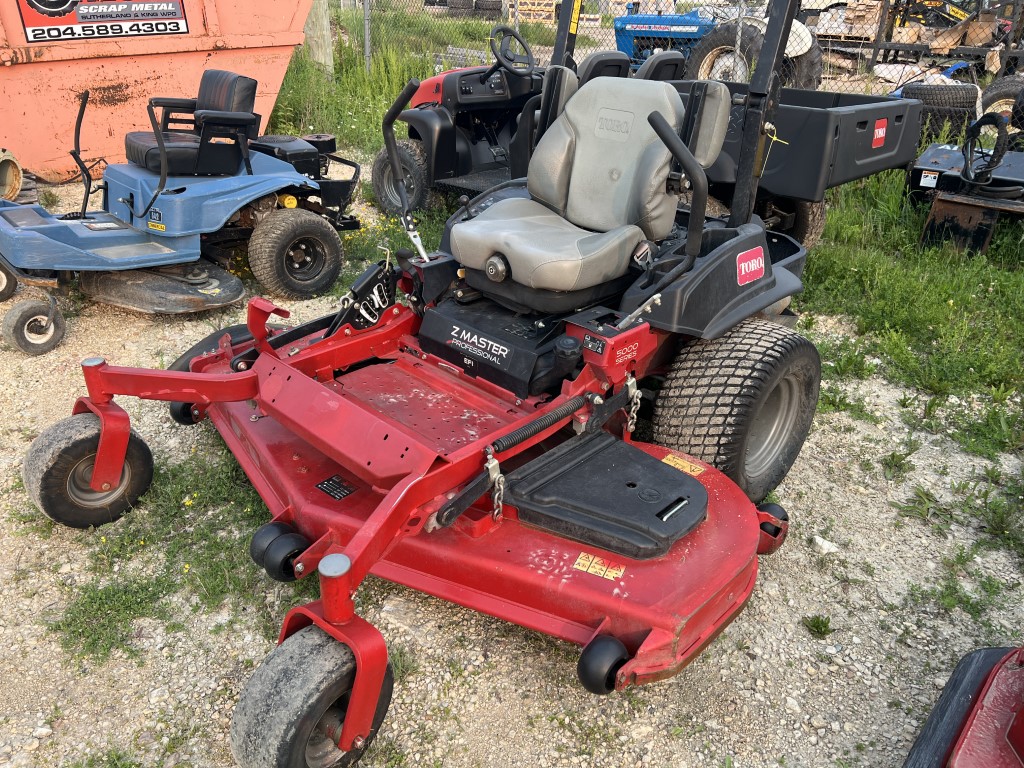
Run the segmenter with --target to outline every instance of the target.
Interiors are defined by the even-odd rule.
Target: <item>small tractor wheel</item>
[[[358,749],[343,753],[327,733],[341,731],[355,677],[356,666],[353,651],[315,626],[307,626],[289,637],[269,654],[244,687],[233,713],[230,731],[231,749],[238,764],[252,768],[340,768],[356,764],[378,732],[391,701],[394,681],[391,665],[387,666],[370,732]]]
[[[426,203],[428,194],[426,156],[421,142],[412,140],[397,141],[398,158],[405,176],[406,193],[411,210],[422,209]],[[401,201],[386,148],[383,148],[375,158],[372,168],[372,185],[379,207],[387,213],[398,215],[402,214]]]
[[[737,49],[737,23],[728,23],[716,27],[698,41],[690,53],[688,62],[686,79],[695,80],[718,80],[744,83],[749,82],[763,44],[763,36],[756,27],[748,24],[741,24],[739,39],[739,45]]]
[[[599,695],[605,695],[615,691],[615,680],[617,672],[629,659],[629,655],[623,643],[611,635],[598,635],[586,646],[581,654],[577,667],[578,678],[586,690]]]
[[[266,552],[271,543],[282,535],[295,532],[292,527],[280,521],[274,521],[266,524],[257,529],[250,540],[249,553],[254,563],[261,568],[265,568],[265,558]]]
[[[302,209],[281,209],[270,212],[256,228],[249,241],[248,252],[249,267],[255,277],[270,293],[287,298],[308,299],[327,291],[336,281],[341,271],[344,259],[343,246],[337,231],[324,219],[313,212]]]
[[[17,289],[17,278],[7,267],[0,263],[0,301],[6,301],[14,295]]]
[[[820,358],[812,343],[793,331],[769,320],[750,318],[715,340],[695,340],[679,351],[656,402],[654,417],[654,441],[708,462],[732,479],[753,502],[760,502],[782,481],[799,454],[815,412],[820,386]]]
[[[24,460],[23,480],[30,497],[47,516],[57,522],[73,528],[87,528],[115,521],[132,508],[149,487],[153,476],[153,458],[147,445],[133,430],[130,434],[125,463],[118,485],[106,491],[95,491],[89,487],[99,442],[100,428],[99,418],[90,412],[66,418],[50,426],[34,440]]]
[[[1024,129],[1024,100],[1022,96],[1024,92],[1024,77],[1018,76],[1011,76],[996,80],[982,92],[982,113],[997,112],[1008,119],[1007,128],[1009,133],[1016,133]]]
[[[294,562],[310,545],[310,541],[297,532],[288,532],[276,537],[266,546],[263,557],[263,566],[270,577],[276,581],[285,582],[295,581],[297,577],[294,567]]]
[[[246,325],[238,324],[216,331],[195,344],[179,356],[166,370],[172,371],[187,372],[193,359],[207,353],[215,351],[218,347],[220,339],[227,333],[234,345],[251,339],[252,337]],[[176,423],[187,426],[195,425],[198,421],[192,411],[193,403],[170,402],[168,407],[171,417]]]
[[[15,304],[4,317],[2,332],[4,340],[9,346],[16,348],[29,355],[36,356],[44,354],[56,348],[63,338],[66,328],[64,319],[59,310],[55,312],[52,321],[48,321],[51,308],[48,302],[33,300],[27,300]]]

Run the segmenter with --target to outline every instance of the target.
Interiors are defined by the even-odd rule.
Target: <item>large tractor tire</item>
[[[1008,120],[1007,130],[1010,134],[1024,130],[1024,76],[1012,76],[999,79],[990,84],[982,93],[982,113],[995,112],[1004,115]]]
[[[744,83],[749,82],[763,44],[763,36],[757,28],[748,24],[741,24],[739,31],[739,43],[737,47],[737,26],[734,22],[718,26],[706,35],[693,47],[688,60],[687,79],[696,80],[715,80]]]

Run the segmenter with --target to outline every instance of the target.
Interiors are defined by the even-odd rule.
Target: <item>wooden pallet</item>
[[[536,21],[541,22],[554,23],[555,19],[555,0],[519,0],[517,10],[520,21]]]

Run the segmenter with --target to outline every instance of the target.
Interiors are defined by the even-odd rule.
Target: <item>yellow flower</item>
[[[189,498],[185,498],[183,501],[184,506],[189,507],[193,505],[193,501]]]
[[[107,539],[105,536],[101,536],[101,543],[106,543]]]
[[[189,563],[185,563],[183,567],[183,571],[187,574],[190,570],[190,566],[191,567]]]

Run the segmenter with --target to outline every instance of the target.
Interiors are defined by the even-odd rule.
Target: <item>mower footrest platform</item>
[[[634,559],[647,559],[664,555],[672,544],[696,528],[707,516],[708,496],[703,486],[691,476],[604,432],[574,438],[509,474],[506,503],[516,507],[522,522]]]

